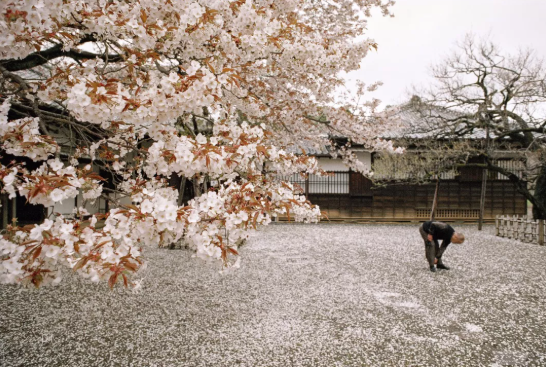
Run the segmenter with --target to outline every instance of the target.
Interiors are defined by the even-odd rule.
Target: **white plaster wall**
[[[116,194],[115,197],[119,200],[120,204],[125,205],[131,205],[132,203],[132,201],[130,197],[125,197],[119,198]]]
[[[349,171],[348,167],[344,165],[341,159],[337,159],[321,157],[319,158],[318,159],[318,163],[320,168],[326,171]]]
[[[326,171],[347,171],[350,169],[343,164],[342,160],[338,158],[335,159],[326,157],[319,157],[318,161],[320,168]],[[356,152],[356,157],[357,155],[358,160],[364,163],[365,167],[371,170],[371,152]]]
[[[371,152],[357,152],[356,154],[358,158],[359,161],[363,162],[366,168],[371,171],[372,166],[371,161]]]
[[[61,214],[65,216],[70,216],[73,214],[73,210],[75,207],[75,199],[73,198],[64,199],[62,203],[55,203],[54,207],[50,210],[50,212],[57,213]]]
[[[104,206],[104,200],[102,199],[98,199],[92,204],[88,201],[86,202],[85,209],[91,214],[95,214],[99,212],[100,210],[101,204],[103,208]],[[82,206],[84,201],[83,199],[83,195],[80,193],[78,196],[77,206]]]

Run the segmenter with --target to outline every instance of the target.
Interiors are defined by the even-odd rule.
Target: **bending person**
[[[455,231],[451,226],[445,223],[436,221],[429,221],[422,223],[419,229],[421,235],[425,243],[425,248],[426,258],[428,261],[430,267],[430,271],[435,272],[437,268],[440,269],[448,270],[451,269],[444,264],[443,265],[442,256],[450,243],[454,243],[459,244],[463,243],[465,238],[463,234]],[[441,246],[439,245],[438,240],[442,240]]]

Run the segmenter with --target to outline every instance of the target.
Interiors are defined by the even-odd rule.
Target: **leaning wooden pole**
[[[437,206],[438,198],[440,183],[440,178],[438,177],[437,179],[434,197],[431,211],[430,215],[430,219],[432,222],[435,218],[435,214]]]
[[[485,198],[487,181],[488,171],[485,167],[483,170],[482,177],[482,183],[480,201],[480,207],[478,225],[478,230],[482,231],[485,206]]]
[[[484,168],[482,174],[482,183],[480,199],[480,207],[478,225],[478,230],[482,231],[483,224],[483,220],[485,208],[485,199],[487,180],[488,172],[487,168]],[[489,123],[486,126],[486,135],[485,150],[487,155],[489,154],[489,143],[490,138],[489,129]],[[486,163],[487,161],[487,156],[486,157]]]

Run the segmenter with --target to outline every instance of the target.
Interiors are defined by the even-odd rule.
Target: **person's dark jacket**
[[[451,243],[451,239],[455,231],[451,226],[445,223],[436,221],[428,221],[423,223],[423,230],[427,233],[432,235],[434,241],[438,246],[438,240],[442,240],[442,247],[445,248]]]

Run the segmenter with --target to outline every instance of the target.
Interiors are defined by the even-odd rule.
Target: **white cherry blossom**
[[[366,101],[362,94],[376,88],[378,83],[366,88],[362,85],[354,96],[341,95],[342,74],[359,68],[361,60],[376,44],[366,37],[366,18],[374,7],[388,15],[392,0],[343,0],[328,2],[305,0],[175,0],[95,1],[83,0],[0,1],[0,71],[5,81],[0,87],[0,151],[16,157],[14,164],[0,165],[0,190],[11,197],[24,196],[30,205],[43,205],[48,208],[81,197],[86,205],[100,198],[108,201],[110,210],[102,216],[77,209],[71,218],[61,216],[31,227],[9,227],[0,243],[0,278],[2,282],[39,285],[59,283],[63,268],[70,268],[93,281],[107,278],[111,287],[118,281],[130,286],[132,275],[145,264],[140,254],[148,246],[167,246],[182,241],[200,257],[217,260],[226,268],[240,266],[237,247],[254,227],[271,223],[271,218],[283,213],[298,221],[317,222],[321,217],[320,209],[294,193],[294,187],[278,178],[290,174],[322,174],[314,157],[290,153],[290,146],[332,146],[332,136],[343,136],[370,149],[397,150],[390,142],[377,139],[393,125],[376,111],[377,101]],[[355,170],[364,170],[348,146],[333,151]],[[177,179],[194,184],[195,197],[184,204]],[[34,162],[27,169],[25,157]]]

